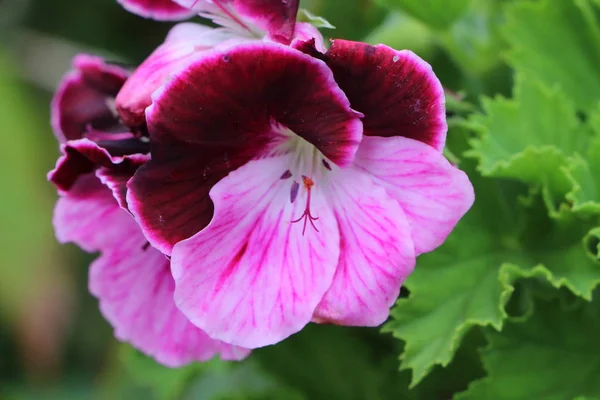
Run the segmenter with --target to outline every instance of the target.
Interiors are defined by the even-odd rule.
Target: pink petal
[[[369,176],[360,171],[352,169],[337,171],[331,178],[331,183],[327,190],[327,196],[338,223],[340,234],[340,258],[332,284],[317,308],[314,317],[315,322],[327,322],[344,325],[365,326],[375,326],[384,322],[389,314],[389,309],[398,297],[401,284],[412,271],[415,264],[415,255],[409,224],[399,204],[387,194],[383,188],[375,184]]]
[[[156,358],[157,361],[171,367],[178,367],[194,361],[206,361],[221,352],[225,359],[240,359],[245,357],[249,351],[214,340],[190,323],[176,307],[173,298],[175,285],[170,272],[169,262],[165,256],[148,245],[135,222],[126,212],[118,208],[113,199],[113,208],[120,218],[113,224],[107,225],[119,239],[92,264],[90,271],[90,291],[100,300],[100,308],[104,316],[115,328],[115,335],[119,340],[128,342],[143,352]],[[105,190],[105,196],[110,198],[110,193]]]
[[[358,115],[350,109],[348,101],[334,82],[332,74],[325,64],[291,48],[271,43],[252,43],[237,46],[225,52],[217,52],[201,57],[155,93],[153,105],[147,109],[147,118],[152,144],[152,160],[139,170],[130,184],[128,203],[150,242],[163,253],[169,254],[174,244],[193,235],[205,227],[212,215],[212,204],[207,195],[211,187],[230,172],[252,159],[264,157],[287,138],[281,131],[287,128],[313,144],[334,163],[347,166],[352,160],[362,137],[362,126]]]
[[[115,105],[124,122],[131,127],[140,127],[145,125],[145,110],[152,102],[151,96],[153,92],[166,82],[174,74],[186,66],[195,58],[203,52],[218,44],[231,40],[230,35],[216,29],[193,23],[180,23],[171,29],[164,43],[160,46],[140,65],[126,82],[116,98]]]
[[[262,30],[267,32],[272,39],[283,44],[289,44],[295,31],[296,17],[299,5],[299,0],[174,0],[179,4],[202,13],[210,10],[222,14],[215,22],[220,22],[224,26],[230,26],[231,22],[249,33],[255,33],[257,27]],[[222,21],[228,19],[231,21]]]
[[[146,18],[151,18],[157,20],[179,20],[192,17],[195,13],[189,9],[182,7],[172,0],[117,0],[124,8],[133,13]]]
[[[316,41],[313,44],[317,51],[324,53],[327,51],[324,41],[323,37],[319,30],[310,23],[302,22],[296,23],[293,39],[292,47],[294,47],[293,43],[298,41],[302,42],[314,40]]]
[[[250,19],[266,31],[276,40],[289,45],[295,30],[296,16],[298,11],[300,0],[234,0],[234,7],[243,15]]]
[[[74,242],[88,252],[95,252],[112,246],[120,239],[115,236],[115,231],[106,229],[107,226],[118,225],[122,212],[105,186],[92,174],[80,176],[67,193],[62,194],[55,207],[53,221],[57,239],[62,243]]]
[[[302,214],[306,203],[305,194],[301,192],[294,203],[290,202],[291,180],[280,179],[292,161],[291,155],[253,161],[233,172],[213,187],[210,194],[215,204],[215,215],[209,226],[191,238],[176,245],[172,254],[172,271],[176,283],[175,298],[179,308],[194,324],[207,332],[211,337],[246,348],[255,348],[276,343],[301,329],[310,321],[315,308],[331,283],[339,255],[339,236],[335,220],[317,185],[312,193],[311,213],[319,218],[315,223],[319,232],[309,227],[303,235],[302,225],[290,222]]]
[[[365,115],[364,120],[364,135],[385,137],[398,136],[415,139],[428,144],[441,151],[444,147],[447,128],[445,116],[445,99],[442,86],[429,65],[415,54],[407,50],[398,51],[383,45],[373,46],[361,43],[336,39],[323,57],[334,73],[336,81],[349,98],[353,108]]]
[[[412,236],[417,254],[428,252],[441,245],[463,215],[469,210],[474,200],[473,188],[466,174],[453,166],[438,152],[431,147],[412,139],[397,137],[386,138],[372,137],[365,137],[355,159],[355,166],[371,175],[376,183],[384,187],[391,197],[397,201],[405,212],[412,230]]]
[[[52,126],[59,142],[63,143],[67,140],[80,139],[90,129],[106,130],[119,125],[118,120],[109,106],[110,101],[115,97],[127,78],[128,72],[119,66],[108,64],[100,58],[85,54],[80,54],[74,58],[73,63],[74,70],[67,74],[62,80],[52,101],[51,109],[52,113],[51,118]]]

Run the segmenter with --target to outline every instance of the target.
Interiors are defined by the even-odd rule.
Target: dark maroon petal
[[[62,151],[64,155],[58,159],[55,169],[49,172],[48,179],[57,186],[60,191],[68,191],[80,176],[92,172],[97,168],[102,167],[112,168],[116,171],[131,171],[131,176],[142,163],[141,160],[145,160],[143,155],[139,154],[124,157],[111,155],[107,149],[101,147],[89,139],[81,139],[68,142],[62,145]]]
[[[155,94],[153,104],[147,110],[148,125],[152,142],[152,160],[139,170],[130,184],[128,203],[150,242],[167,255],[175,243],[194,234],[206,226],[212,216],[212,204],[208,196],[209,189],[223,177],[252,159],[266,155],[282,138],[281,129],[288,128],[314,145],[331,161],[341,166],[350,165],[362,137],[362,126],[358,114],[351,110],[347,99],[334,82],[331,72],[324,63],[288,47],[275,44],[255,43],[237,46],[224,53],[215,53],[199,58]]]
[[[93,129],[108,131],[121,124],[110,105],[127,78],[127,71],[118,66],[107,64],[100,58],[88,55],[78,55],[73,62],[74,70],[67,74],[60,83],[52,102],[52,125],[59,142],[63,143],[68,140],[81,139],[86,131]]]
[[[177,4],[171,0],[117,0],[124,8],[133,13],[143,17],[158,20],[179,20],[188,18],[194,15],[194,12]]]
[[[365,135],[386,137],[399,136],[415,139],[430,145],[439,150],[444,147],[447,128],[445,116],[445,100],[442,86],[429,65],[415,54],[407,50],[398,51],[383,45],[372,46],[362,43],[340,40],[335,40],[325,56],[327,63],[331,68],[338,83],[350,100],[352,107],[365,115],[363,122]]]
[[[272,38],[285,44],[289,44],[294,33],[296,21],[296,17],[299,6],[299,0],[234,0],[234,6],[240,13],[254,21],[258,26],[267,31]]]

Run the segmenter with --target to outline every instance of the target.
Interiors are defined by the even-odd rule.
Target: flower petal
[[[172,254],[172,270],[176,284],[175,297],[177,305],[192,322],[214,338],[247,348],[254,348],[273,344],[300,330],[310,321],[315,308],[331,283],[339,255],[339,236],[335,220],[319,188],[315,186],[310,203],[312,214],[320,218],[315,222],[319,232],[309,227],[303,235],[303,227],[290,222],[303,213],[306,202],[306,194],[301,192],[294,203],[290,202],[291,181],[280,179],[291,163],[292,156],[287,155],[253,161],[233,172],[213,187],[210,194],[215,204],[215,215],[209,226],[191,238],[176,245]]]
[[[312,41],[314,38],[314,42],[312,44],[318,52],[324,53],[328,50],[325,45],[323,36],[317,28],[311,24],[306,22],[297,22],[295,28],[295,33],[294,31],[293,41],[291,45],[293,48],[295,42],[299,42]]]
[[[351,169],[343,169],[331,176],[326,195],[338,222],[340,237],[340,258],[332,284],[314,313],[314,321],[357,326],[376,326],[384,322],[388,317],[390,308],[398,297],[401,285],[414,268],[415,256],[410,227],[405,215],[397,202],[392,198],[365,173]]]
[[[295,29],[296,17],[298,11],[300,0],[234,0],[234,7],[243,15],[249,18],[259,26],[269,33],[272,38],[285,44],[289,44],[294,33]]]
[[[120,218],[112,224],[106,225],[119,240],[103,252],[102,256],[93,263],[90,270],[90,290],[99,300],[102,313],[115,329],[115,335],[119,340],[128,342],[143,352],[156,358],[157,361],[171,367],[178,367],[194,361],[206,361],[220,352],[225,359],[240,359],[245,357],[249,351],[214,340],[189,322],[175,305],[173,297],[175,286],[170,271],[168,259],[158,251],[148,245],[139,228],[131,216],[117,207],[113,199],[113,208]],[[103,194],[110,199],[110,193],[106,189]]]
[[[272,39],[285,44],[289,44],[294,33],[297,13],[299,6],[299,0],[174,0],[179,4],[188,8],[197,10],[202,15],[208,12],[208,16],[212,15],[217,16],[213,20],[223,26],[234,28],[236,24],[238,29],[249,34],[256,34],[258,30],[266,31]]]
[[[385,137],[400,136],[414,139],[428,144],[441,151],[444,147],[447,128],[445,116],[445,99],[442,86],[429,65],[415,54],[407,50],[398,51],[383,45],[372,46],[362,43],[340,40],[335,40],[325,56],[326,61],[333,71],[337,82],[349,98],[353,108],[365,114],[364,121],[364,135]]]
[[[55,207],[53,220],[56,236],[59,242],[63,243],[74,242],[87,252],[94,252],[111,246],[118,240],[115,236],[113,231],[105,229],[105,227],[117,224],[120,218],[120,209],[116,207],[116,203],[105,186],[98,180],[94,174],[80,176],[67,193],[62,193]]]
[[[473,188],[466,174],[450,164],[440,153],[419,141],[398,137],[385,138],[373,137],[365,137],[355,159],[355,166],[371,175],[376,183],[384,187],[389,194],[400,204],[409,221],[417,255],[434,249],[443,243],[456,224],[469,209],[474,201]]]
[[[137,168],[146,162],[148,157],[142,154],[135,154],[124,156],[120,156],[112,155],[107,149],[102,147],[88,139],[81,139],[79,140],[72,140],[62,145],[61,148],[63,155],[58,160],[55,169],[49,172],[48,177],[49,181],[55,184],[60,191],[68,191],[80,176],[90,173],[99,167],[108,167],[116,174],[127,174],[131,177]],[[111,150],[115,147],[120,150],[117,152],[120,154],[123,146],[126,146],[127,151],[147,152],[149,147],[147,143],[141,142],[137,139],[131,137],[131,140],[126,140],[116,141]]]
[[[254,43],[240,45],[221,53],[213,53],[201,57],[155,93],[153,105],[147,109],[147,118],[152,144],[152,160],[139,170],[130,184],[128,203],[150,242],[165,254],[169,254],[174,244],[191,236],[205,227],[212,215],[212,205],[207,195],[211,187],[230,172],[252,159],[259,158],[271,153],[275,147],[289,137],[282,134],[282,130],[289,129],[313,144],[334,163],[347,166],[352,160],[362,137],[362,126],[358,115],[350,109],[348,101],[335,83],[331,73],[325,64],[291,48],[271,43]]]
[[[213,46],[233,40],[230,34],[224,31],[193,23],[180,23],[171,29],[164,43],[160,46],[139,66],[125,83],[115,100],[115,106],[124,122],[131,127],[140,127],[145,125],[145,110],[152,102],[151,96],[153,92],[166,82],[175,73],[182,69],[201,53],[212,48]]]
[[[195,12],[179,5],[174,0],[117,0],[127,10],[137,15],[147,18],[158,20],[178,20],[190,18],[195,14]]]
[[[74,58],[73,63],[74,70],[67,74],[60,83],[51,105],[52,114],[51,119],[52,126],[59,142],[63,143],[67,140],[79,139],[91,128],[101,130],[106,130],[118,125],[118,119],[111,108],[110,104],[126,80],[128,75],[127,71],[119,66],[108,64],[100,58],[85,54],[80,54]]]

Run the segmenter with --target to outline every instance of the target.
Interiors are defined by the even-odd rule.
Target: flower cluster
[[[119,0],[129,11],[158,19],[180,19],[199,14],[216,22],[216,29],[186,22],[175,25],[164,42],[133,72],[88,54],[75,57],[72,71],[62,81],[52,103],[52,124],[63,152],[49,178],[61,194],[55,210],[54,225],[59,241],[76,243],[86,251],[102,253],[90,268],[90,290],[99,300],[102,313],[114,327],[116,336],[171,367],[220,355],[224,359],[242,359],[251,349],[279,342],[311,322],[374,327],[384,322],[405,278],[411,273],[417,256],[440,245],[474,201],[470,180],[442,156],[446,132],[444,92],[430,66],[410,51],[335,39],[327,49],[319,32],[309,24],[297,22],[298,0]]]

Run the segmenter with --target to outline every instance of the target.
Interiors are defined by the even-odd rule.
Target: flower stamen
[[[314,223],[314,221],[318,220],[318,217],[314,217],[311,213],[310,208],[311,190],[314,185],[314,181],[310,178],[303,175],[302,178],[304,187],[307,191],[307,200],[305,209],[302,215],[297,219],[290,222],[293,223],[297,223],[304,219],[302,234],[304,236],[307,224],[308,220],[317,233],[319,231]]]

